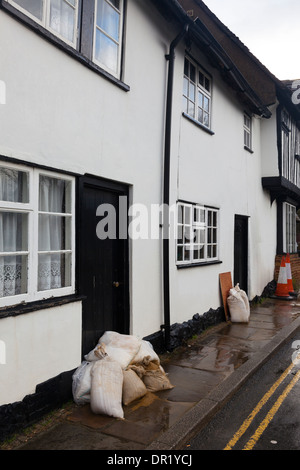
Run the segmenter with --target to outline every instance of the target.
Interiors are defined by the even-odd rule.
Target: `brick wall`
[[[290,257],[291,268],[292,276],[293,281],[294,281],[300,285],[300,258],[298,254],[291,254]],[[275,269],[274,278],[277,282],[278,279],[279,271],[282,258],[282,255],[277,255],[275,259]]]

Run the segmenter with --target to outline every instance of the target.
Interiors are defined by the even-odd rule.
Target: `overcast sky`
[[[300,0],[203,0],[208,7],[248,48],[279,80],[289,79],[291,80],[300,79]]]

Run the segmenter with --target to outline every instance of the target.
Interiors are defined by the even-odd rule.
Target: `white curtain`
[[[26,292],[27,288],[27,256],[15,255],[0,255],[0,297],[12,296]],[[0,211],[0,253],[12,253],[24,250],[24,244],[27,244],[27,234],[24,235],[27,214],[23,214],[15,212],[10,212]],[[15,170],[2,168],[0,171],[0,200],[15,202],[20,202],[22,199],[22,180],[20,172]],[[21,238],[25,236],[25,240]]]
[[[64,287],[64,272],[65,266],[64,259],[64,255],[60,253],[49,253],[52,251],[59,251],[64,249],[65,229],[65,217],[61,215],[55,215],[56,212],[61,214],[65,212],[64,204],[65,188],[65,181],[40,175],[39,202],[39,210],[46,213],[39,213],[39,245],[38,282],[38,290],[40,291]]]

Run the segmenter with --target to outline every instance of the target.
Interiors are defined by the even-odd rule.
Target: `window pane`
[[[208,91],[210,91],[210,81],[206,76],[205,78],[205,89]]]
[[[195,67],[191,62],[190,65],[190,79],[194,82],[196,82],[196,71]]]
[[[188,114],[192,117],[194,118],[195,114],[195,107],[194,103],[193,103],[189,101],[188,104]]]
[[[10,168],[6,168],[2,167],[0,170],[0,199],[3,201],[29,203],[29,180],[28,173],[22,171],[18,171]]]
[[[23,8],[29,13],[37,18],[37,19],[42,20],[43,16],[43,0],[14,0],[14,2]]]
[[[209,112],[209,101],[207,97],[205,95],[203,98],[203,109],[207,112]]]
[[[40,254],[38,262],[38,290],[41,291],[59,288],[66,287],[71,285],[71,254]]]
[[[75,9],[64,0],[50,0],[50,27],[55,31],[68,40],[73,42],[74,38],[75,18]]]
[[[46,212],[67,213],[71,213],[71,182],[62,179],[54,178],[44,175],[40,175],[39,188],[39,210]]]
[[[113,39],[118,42],[119,40],[119,32],[120,14],[110,5],[104,0],[98,0],[97,5],[97,26],[107,33]]]
[[[187,78],[184,78],[183,85],[183,94],[186,96],[188,96],[188,86],[189,82],[188,82]]]
[[[13,212],[6,212],[2,211],[4,212],[0,212],[0,252],[5,253],[12,252],[27,251],[28,247],[28,214],[17,213]]]
[[[177,260],[179,261],[183,261],[183,247],[181,246],[180,245],[177,249]]]
[[[16,256],[0,256],[0,297],[4,297],[18,295],[23,294],[27,292],[28,266],[28,259],[27,255],[20,255]]]
[[[70,250],[71,248],[71,218],[69,217],[39,214],[39,238],[38,247],[39,251],[47,251]]]
[[[207,127],[209,127],[209,116],[208,114],[204,112],[203,115],[203,124]]]
[[[194,102],[195,100],[195,85],[190,82],[189,85],[189,99]]]
[[[95,55],[95,59],[116,74],[118,66],[118,45],[117,45],[100,31],[97,28],[96,34]]]

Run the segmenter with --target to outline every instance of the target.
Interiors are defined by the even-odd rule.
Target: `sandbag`
[[[77,368],[72,377],[72,390],[73,398],[76,404],[81,405],[90,402],[91,378],[91,373],[92,363],[85,361],[84,360],[78,368]]]
[[[100,344],[97,344],[95,348],[88,353],[88,354],[84,356],[84,359],[89,362],[98,360],[103,358],[108,355],[107,354],[105,350],[105,346]]]
[[[142,379],[148,391],[153,392],[154,392],[171,389],[174,388],[167,376],[163,368],[160,366],[159,368],[151,370],[151,369],[146,370],[144,375]]]
[[[141,344],[141,339],[135,336],[131,335],[126,335],[120,334],[116,332],[110,331],[106,331],[101,337],[98,342],[105,350],[108,356],[118,362],[124,370],[126,369],[134,357],[138,352],[140,348]]]
[[[123,383],[122,400],[124,405],[128,405],[135,400],[142,397],[147,393],[147,389],[143,381],[139,377],[131,368],[127,370],[123,370]]]
[[[159,361],[159,357],[158,356],[154,350],[152,344],[149,342],[145,340],[141,340],[141,344],[139,350],[132,360],[131,364],[142,362],[145,357],[149,357],[151,362],[152,361]]]
[[[244,323],[248,323],[250,315],[250,308],[248,299],[246,293],[240,289],[238,283],[234,288],[230,289],[229,294],[227,301],[230,313],[230,320],[233,322]]]
[[[101,360],[95,361],[92,363],[91,376],[92,376],[91,383],[90,404],[92,412],[96,414],[102,414],[118,418],[124,418],[124,414],[122,406],[123,371],[120,364],[112,359],[108,355]]]

